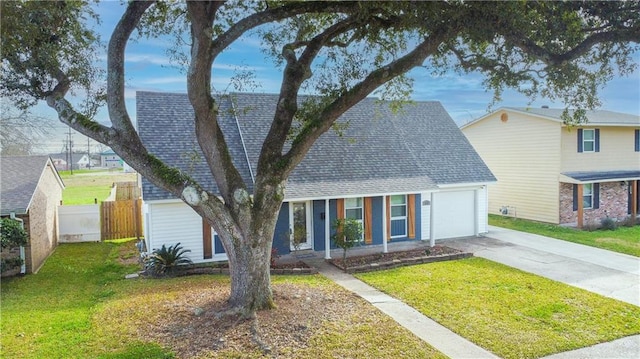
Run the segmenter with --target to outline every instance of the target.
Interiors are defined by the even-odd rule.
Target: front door
[[[291,202],[289,207],[290,229],[290,244],[291,250],[295,250],[312,249],[312,236],[311,213],[311,209],[310,202]]]

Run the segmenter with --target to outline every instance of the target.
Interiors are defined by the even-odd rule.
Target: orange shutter
[[[415,218],[415,195],[410,193],[407,197],[407,214],[408,220],[407,224],[408,230],[408,239],[415,239],[415,227],[416,223]]]
[[[390,196],[386,196],[386,240],[389,241],[391,240],[391,212],[390,214],[391,209],[390,200]]]
[[[203,259],[208,259],[212,258],[212,234],[211,227],[206,220],[202,219],[203,239]]]
[[[364,200],[364,239],[366,244],[371,244],[372,242],[372,197],[365,197]]]
[[[337,211],[337,215],[336,218],[339,219],[344,219],[345,217],[345,210],[344,199],[342,198],[340,198],[336,200]]]

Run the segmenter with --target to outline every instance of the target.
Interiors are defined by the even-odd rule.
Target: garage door
[[[466,191],[438,192],[434,194],[433,212],[434,218],[434,235],[435,239],[471,236],[475,235],[474,190],[468,190]]]

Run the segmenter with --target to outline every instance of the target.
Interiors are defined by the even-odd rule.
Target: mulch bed
[[[318,272],[316,268],[312,268],[302,261],[296,261],[298,262],[277,263],[273,266],[271,266],[271,274],[314,274]],[[190,268],[184,271],[184,275],[211,274],[229,274],[229,268],[228,263],[219,263],[212,266],[198,267]]]
[[[350,256],[346,258],[346,268],[342,258],[329,259],[328,262],[349,273],[365,272],[392,268],[409,265],[464,258],[472,256],[472,254],[448,247],[437,245],[433,247],[403,251],[398,251],[386,253],[376,253],[358,256]]]
[[[352,256],[347,257],[346,262],[346,269],[341,257],[328,260],[328,262],[349,273],[358,273],[392,268],[409,265],[465,258],[472,256],[472,254],[448,247],[439,245],[433,247],[401,251],[396,251],[385,253],[375,253],[366,255]],[[309,266],[301,260],[294,262],[277,262],[271,269],[271,274],[314,274],[318,273],[317,269]],[[180,274],[184,275],[211,274],[229,274],[228,262],[208,266],[189,268]]]

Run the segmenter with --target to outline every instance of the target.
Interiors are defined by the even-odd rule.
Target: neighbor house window
[[[578,184],[573,184],[573,210],[576,211],[579,205],[579,201],[582,200],[583,209],[599,209],[599,191],[600,187],[599,183],[588,183],[582,185],[582,198],[580,199],[578,196]]]
[[[363,204],[363,200],[362,196],[357,198],[347,198],[344,200],[345,214],[345,219],[353,219],[360,223],[360,224],[364,229],[363,214],[364,216]],[[361,234],[364,235],[364,230]],[[361,241],[364,240],[362,236]]]
[[[636,129],[634,132],[634,148],[635,152],[640,152],[640,129]]]
[[[593,198],[594,200],[593,191],[593,184],[589,183],[591,184],[584,184],[583,187],[583,207],[584,209],[588,209],[593,208]]]
[[[390,215],[391,233],[391,237],[403,237],[407,236],[407,199],[406,195],[394,195],[390,197]]]
[[[583,151],[586,152],[594,152],[595,150],[595,130],[591,129],[587,130],[583,130]]]
[[[578,152],[599,152],[600,150],[599,137],[600,133],[599,129],[578,129],[577,133],[578,141]]]

